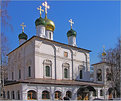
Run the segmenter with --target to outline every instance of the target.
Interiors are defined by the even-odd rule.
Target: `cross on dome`
[[[103,52],[105,52],[105,46],[103,44]]]
[[[69,20],[71,27],[72,30],[72,24],[74,24],[74,21],[73,23],[72,19]]]
[[[40,5],[39,8],[36,9],[40,11],[40,16],[41,18],[41,13],[44,12],[44,11]]]
[[[24,25],[24,21],[22,24],[19,25],[22,26],[22,32],[24,32],[24,27],[26,27],[26,25]]]
[[[50,7],[47,3],[46,1],[43,3],[42,4],[45,8],[45,12],[47,15],[47,9],[50,9]]]

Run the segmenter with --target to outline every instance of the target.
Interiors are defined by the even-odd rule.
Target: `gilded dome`
[[[106,56],[106,52],[104,52],[103,51],[102,56]]]
[[[20,33],[18,37],[19,37],[19,41],[21,39],[23,39],[27,40],[28,36],[23,32],[21,33]]]
[[[35,25],[37,26],[40,25],[44,25],[45,27],[45,20],[41,17],[39,18],[35,21]]]
[[[67,37],[74,36],[76,37],[76,31],[75,31],[72,29],[67,32]]]
[[[45,24],[46,30],[54,31],[55,29],[55,25],[53,21],[49,19],[45,18]]]

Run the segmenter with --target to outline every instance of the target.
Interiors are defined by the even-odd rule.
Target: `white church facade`
[[[67,97],[72,100],[87,100],[97,98],[106,99],[110,98],[109,97],[108,91],[109,85],[107,87],[106,76],[106,68],[101,68],[107,65],[106,63],[98,63],[93,65],[94,67],[94,81],[90,81],[90,58],[89,54],[91,51],[89,50],[77,47],[76,42],[76,33],[77,32],[72,29],[72,24],[73,24],[72,20],[69,20],[71,24],[71,28],[67,33],[68,40],[68,44],[61,43],[59,42],[53,41],[53,34],[55,27],[55,25],[53,21],[47,18],[47,10],[49,7],[46,2],[42,4],[45,8],[45,16],[44,20],[41,16],[41,10],[42,12],[41,5],[38,9],[40,10],[40,18],[39,18],[35,21],[36,29],[36,36],[34,36],[27,40],[27,36],[24,32],[24,26],[23,24],[21,25],[23,29],[21,34],[19,34],[19,46],[8,54],[8,82],[5,84],[4,89],[4,96],[6,99],[27,100],[59,100],[65,98],[63,97]],[[101,76],[97,74],[97,71],[101,69]]]

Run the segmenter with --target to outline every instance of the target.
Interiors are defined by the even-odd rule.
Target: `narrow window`
[[[19,68],[19,79],[21,79],[21,70]]]
[[[28,77],[31,77],[31,67],[29,65],[28,70]]]
[[[103,90],[101,88],[100,92],[100,96],[103,96]]]
[[[8,90],[7,93],[7,98],[10,99],[10,95]]]
[[[20,93],[18,89],[17,93],[17,97],[19,101],[20,99]]]
[[[80,71],[80,75],[79,76],[81,80],[82,78],[82,74],[83,76],[82,71],[81,69]]]
[[[68,57],[68,53],[66,52],[64,52],[64,57]]]
[[[97,79],[98,81],[102,81],[102,71],[103,70],[99,69],[97,71]]]
[[[49,77],[50,77],[50,67],[48,66],[47,65],[45,70],[46,72],[46,76]]]
[[[51,39],[51,31],[49,34],[49,38]]]
[[[6,98],[5,93],[5,91],[3,91],[3,98]]]
[[[11,98],[14,99],[15,99],[14,92],[13,90],[11,93]]]
[[[66,67],[64,70],[64,78],[68,78],[68,69]]]

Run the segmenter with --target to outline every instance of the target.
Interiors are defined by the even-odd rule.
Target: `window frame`
[[[45,99],[50,99],[50,92],[46,90],[45,89],[42,93],[42,99],[45,100],[43,99],[47,100]],[[48,97],[47,98],[47,96],[48,96]]]
[[[79,65],[78,68],[78,80],[83,80],[84,78],[84,74],[85,66],[83,65]],[[82,71],[82,78],[80,78],[80,71]]]
[[[63,77],[61,78],[68,80],[70,80],[70,67],[69,63],[63,63],[62,66],[62,75]],[[65,69],[67,69],[67,78],[65,78]]]
[[[48,60],[44,60],[43,63],[43,77],[46,78],[52,78],[52,61],[47,59]],[[46,67],[49,66],[50,68],[50,76],[46,76]]]
[[[102,69],[98,68],[96,71],[96,79],[98,82],[102,82],[103,80],[103,74],[102,76],[103,72]],[[101,73],[100,72],[101,78],[101,80],[99,80],[99,75],[98,71],[99,73],[99,69]]]
[[[30,78],[32,76],[31,71],[31,66],[29,66],[28,69],[28,77]]]

